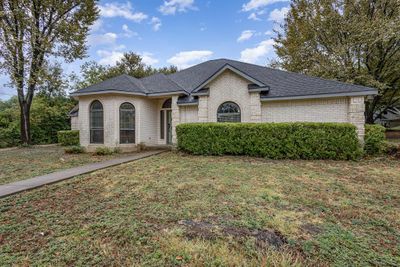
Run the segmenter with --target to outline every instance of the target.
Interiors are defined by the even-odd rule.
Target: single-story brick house
[[[135,150],[138,144],[149,146],[169,145],[176,143],[175,127],[180,123],[197,122],[292,122],[296,121],[317,122],[350,122],[357,127],[360,140],[364,134],[365,97],[378,94],[376,89],[303,75],[227,59],[218,59],[205,62],[169,75],[157,74],[139,79],[126,75],[118,76],[70,94],[79,100],[79,107],[71,112],[71,127],[80,131],[80,143],[90,151],[99,146],[118,147],[124,150]]]

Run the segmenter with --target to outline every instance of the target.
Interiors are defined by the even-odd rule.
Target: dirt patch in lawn
[[[190,220],[182,220],[177,223],[186,227],[186,236],[190,239],[197,238],[201,238],[211,240],[224,236],[228,236],[233,237],[238,240],[250,238],[254,238],[256,242],[256,246],[260,249],[264,249],[270,247],[277,249],[279,249],[284,246],[287,242],[286,238],[279,232],[275,230],[269,229],[257,230],[252,230],[247,228],[237,227],[230,227],[212,224],[207,222],[197,222]]]

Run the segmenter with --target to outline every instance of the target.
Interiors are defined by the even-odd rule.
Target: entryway
[[[165,100],[161,108],[160,113],[160,139],[166,140],[165,141],[167,145],[171,145],[172,143],[172,113],[171,106],[172,98]]]

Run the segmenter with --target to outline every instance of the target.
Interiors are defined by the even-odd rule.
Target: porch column
[[[198,113],[198,121],[201,122],[208,122],[208,96],[199,96]]]
[[[253,122],[261,122],[261,106],[260,93],[258,92],[251,92],[250,95],[250,113],[251,111],[250,117],[250,121]]]
[[[180,114],[179,107],[177,104],[178,96],[172,96],[171,111],[172,109],[172,142],[173,144],[177,144],[176,127],[180,122]]]
[[[357,132],[359,140],[363,143],[364,142],[365,128],[365,115],[364,117],[365,108],[364,97],[362,96],[354,96],[356,97],[351,97],[349,98],[348,121],[357,127]]]

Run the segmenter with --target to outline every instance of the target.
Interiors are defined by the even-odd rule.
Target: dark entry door
[[[172,112],[171,110],[167,110],[166,113],[166,119],[167,125],[166,123],[167,129],[167,144],[172,144]]]

